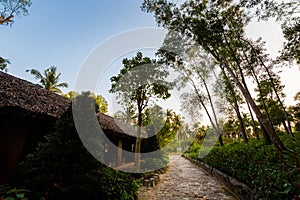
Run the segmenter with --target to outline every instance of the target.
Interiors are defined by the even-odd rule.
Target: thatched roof
[[[16,107],[21,108],[34,113],[43,114],[54,117],[58,117],[70,106],[70,101],[62,96],[52,92],[48,91],[40,86],[21,79],[13,76],[6,73],[0,72],[0,108],[7,107]]]
[[[68,99],[64,97],[53,92],[47,90],[38,85],[2,72],[0,72],[0,108],[15,107],[23,109],[27,111],[39,114],[43,114],[57,118],[58,118],[67,110],[71,103]],[[137,129],[132,126],[128,125],[109,116],[101,113],[98,113],[99,122],[102,129],[108,131],[113,132],[118,134],[136,136],[137,134]]]
[[[138,133],[138,128],[135,126],[129,125],[122,121],[106,115],[101,113],[98,113],[97,116],[99,120],[100,125],[103,130],[110,130],[116,133],[119,133],[124,134],[130,136],[137,137]],[[143,137],[147,136],[146,135],[146,134],[143,130],[142,133]]]

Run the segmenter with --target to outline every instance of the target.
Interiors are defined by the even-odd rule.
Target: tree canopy
[[[32,5],[31,0],[1,0],[0,5],[0,25],[10,25],[14,22],[13,17],[14,19],[14,15],[28,15],[28,8]]]
[[[270,120],[262,114],[261,110],[256,103],[250,91],[246,80],[246,76],[255,80],[262,67],[265,71],[269,62],[260,41],[253,41],[248,38],[245,33],[245,27],[249,22],[251,17],[243,5],[232,1],[187,1],[179,7],[169,1],[159,0],[145,0],[141,8],[145,11],[154,13],[154,15],[158,24],[170,30],[176,31],[184,37],[189,37],[205,51],[214,58],[217,64],[221,70],[225,70],[233,81],[251,107],[262,127],[275,145],[281,152],[285,149],[284,145],[280,139],[276,134],[275,130]],[[184,45],[193,45],[191,44],[181,44]]]
[[[95,108],[96,112],[107,113],[108,111],[108,104],[106,99],[101,95],[97,95],[90,91],[86,93],[95,100]],[[72,91],[69,91],[68,93],[61,95],[71,100],[72,101],[81,94],[77,93],[79,92]],[[81,93],[82,96],[85,93]]]
[[[156,60],[152,60],[148,57],[144,57],[141,52],[137,52],[136,56],[131,59],[126,58],[122,60],[123,66],[118,75],[110,78],[112,85],[110,91],[112,93],[116,93],[120,104],[126,108],[127,107],[133,106],[133,109],[137,116],[138,135],[136,139],[135,151],[136,155],[135,160],[135,165],[137,172],[140,168],[140,159],[139,155],[141,147],[141,129],[143,125],[143,121],[145,118],[145,112],[147,107],[151,105],[156,98],[166,99],[170,97],[169,89],[170,85],[164,80],[167,77],[168,73],[167,71],[162,69],[158,62]]]

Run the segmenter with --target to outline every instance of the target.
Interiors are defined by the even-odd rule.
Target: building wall
[[[45,124],[47,124],[51,121],[53,125],[53,121],[49,119],[49,121],[45,118],[43,119],[31,116],[27,113],[20,111],[16,111],[13,109],[10,111],[0,112],[0,176],[0,184],[6,183],[10,183],[14,181],[14,177],[16,173],[18,162],[25,158],[26,155],[33,152],[37,146],[38,141],[40,141],[45,133],[45,129],[50,128]]]

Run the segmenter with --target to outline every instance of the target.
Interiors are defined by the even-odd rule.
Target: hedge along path
[[[157,186],[151,187],[141,187],[138,192],[138,200],[182,200],[186,199],[209,200],[231,200],[238,199],[232,195],[224,185],[223,185],[205,171],[189,161],[179,155],[171,155],[170,158],[170,162],[168,170],[165,174],[160,175],[160,181]]]

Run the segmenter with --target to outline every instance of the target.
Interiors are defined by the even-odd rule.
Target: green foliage
[[[30,192],[30,190],[22,189],[17,189],[17,188],[6,185],[0,185],[0,199],[3,200],[28,200],[28,198],[27,197]]]
[[[58,93],[62,93],[63,92],[59,89],[62,88],[67,88],[69,84],[65,83],[59,83],[59,81],[61,73],[58,73],[57,75],[57,69],[55,66],[51,66],[51,67],[45,70],[44,70],[43,74],[41,73],[37,70],[36,69],[26,70],[26,72],[30,72],[34,77],[35,79],[39,80],[40,85],[46,89],[47,90]]]
[[[300,92],[298,92],[295,96],[294,98],[296,102],[297,101],[296,105],[292,106],[289,107],[289,111],[292,116],[294,124],[295,124],[295,131],[300,131]]]
[[[137,182],[128,174],[113,171],[94,158],[83,145],[78,135],[74,125],[71,109],[69,109],[58,121],[55,126],[55,131],[47,135],[44,142],[40,143],[36,152],[27,156],[26,160],[20,164],[18,182],[18,186],[32,191],[30,198],[36,199],[43,197],[47,199],[134,199],[137,187]],[[95,146],[101,152],[104,150],[101,141],[95,141]],[[85,125],[87,133],[94,128],[93,124],[88,122]],[[81,95],[77,98],[86,98]],[[93,98],[89,103],[93,104]]]
[[[79,94],[78,92],[72,91],[67,92],[69,93],[63,94],[61,95],[64,96],[64,97],[69,99],[71,101],[75,99]]]
[[[94,93],[90,91],[88,92],[83,92],[80,94],[88,93],[88,96],[92,97],[95,101],[95,108],[96,112],[107,113],[108,111],[108,105],[107,101],[103,96],[94,94]],[[74,91],[70,91],[67,93],[61,95],[67,98],[72,101],[77,97],[79,96],[79,93]]]
[[[103,96],[99,95],[95,95],[94,97],[96,104],[96,111],[98,111],[102,113],[107,113],[108,111],[108,104],[106,100]]]
[[[136,56],[131,59],[124,58],[122,62],[124,67],[120,71],[118,75],[114,76],[110,79],[112,84],[110,92],[116,94],[120,104],[124,106],[127,111],[129,107],[132,108],[133,113],[137,115],[137,119],[136,124],[139,128],[138,131],[138,135],[141,136],[141,128],[144,124],[147,109],[150,105],[153,100],[157,98],[166,99],[170,97],[171,95],[168,90],[170,89],[170,84],[163,80],[168,76],[168,72],[162,68],[156,60],[152,60],[148,57],[144,57],[141,52],[137,52]],[[141,138],[137,137],[136,141],[135,150],[136,153],[140,153],[141,145]],[[140,168],[140,160],[139,156],[135,156],[135,169],[138,171]]]
[[[264,104],[266,109],[262,112],[266,115],[266,113],[268,113],[273,124],[273,125],[278,127],[282,123],[286,120],[284,111],[278,100],[276,96],[275,91],[276,89],[277,94],[279,94],[281,99],[282,99],[286,96],[283,92],[284,85],[282,85],[280,78],[278,75],[274,75],[272,83],[270,80],[266,80],[266,77],[264,77],[264,80],[260,81],[259,85],[259,89],[257,88],[254,90],[257,92],[259,91],[257,99],[258,105],[261,110],[264,110]]]
[[[0,5],[0,25],[12,25],[13,21],[14,23],[13,19],[14,15],[22,15],[20,14],[27,15],[28,13],[28,9],[31,5],[31,0],[1,0]]]
[[[131,59],[123,58],[123,68],[118,75],[111,78],[112,85],[110,91],[112,93],[116,93],[120,104],[126,107],[131,106],[133,112],[138,115],[137,125],[142,126],[142,118],[145,113],[146,109],[149,105],[150,98],[159,98],[166,99],[171,96],[168,91],[169,88],[167,83],[163,80],[168,74],[168,72],[161,69],[158,64],[156,60],[152,60],[147,57],[143,57],[143,53],[139,52]]]
[[[208,155],[201,160],[204,162],[220,170],[229,175],[230,175],[247,184],[263,199],[292,199],[300,195],[300,168],[296,165],[295,158],[285,153],[282,160],[274,145],[264,145],[263,141],[255,140],[250,140],[248,144],[238,143],[240,142],[234,142],[223,147],[214,147]],[[294,141],[289,135],[282,135],[281,138],[287,147],[294,150],[296,155],[300,155],[300,135],[296,133]],[[196,158],[198,147],[197,145],[192,145],[189,151],[192,157]]]
[[[181,46],[185,46],[197,44],[216,61],[216,65],[222,70],[224,69],[235,83],[238,88],[245,99],[251,107],[257,118],[265,128],[266,138],[270,138],[277,148],[281,151],[285,148],[281,141],[277,136],[271,121],[262,114],[256,103],[251,96],[245,78],[250,77],[255,80],[262,71],[266,72],[268,67],[272,63],[268,57],[264,48],[264,43],[259,40],[254,42],[247,37],[245,33],[245,28],[251,19],[251,15],[245,7],[234,1],[186,1],[179,6],[169,1],[161,0],[144,0],[142,7],[144,11],[153,13],[158,24],[169,30],[177,31],[183,38],[190,38],[191,43],[186,44],[182,43]]]
[[[115,200],[132,200],[137,199],[137,195],[136,192],[140,185],[141,184],[139,180],[137,180],[133,179],[131,175],[118,171],[117,171],[107,167],[103,169],[98,171],[96,175],[100,178],[98,183],[100,188],[99,189],[105,193],[104,199]]]
[[[296,60],[300,64],[300,34],[299,36],[300,25],[299,21],[300,17],[299,14],[300,2],[297,0],[280,1],[274,0],[261,0],[259,1],[243,0],[247,7],[252,7],[257,6],[256,9],[257,9],[255,14],[258,19],[268,20],[274,18],[281,23],[283,34],[286,40],[285,44],[283,49],[281,58],[285,60]]]
[[[198,142],[193,142],[185,153],[189,154],[190,153],[195,153],[199,155],[199,151],[201,147],[201,143],[200,145]],[[198,159],[198,156],[197,157]]]
[[[168,158],[167,154],[163,153],[158,153],[157,155],[145,158],[144,160],[143,158],[143,163],[141,164],[142,168],[146,170],[147,172],[147,169],[161,169],[166,167],[169,162],[169,158]]]
[[[178,151],[179,144],[178,141],[174,140],[165,147],[164,148],[163,150],[168,153],[174,153]],[[182,146],[184,145],[186,144],[182,144]],[[186,142],[184,141],[185,142],[180,142],[182,143]]]
[[[179,131],[182,121],[181,123],[180,115],[177,114],[171,110],[167,110],[167,117],[163,127],[162,128],[156,135],[157,138],[160,146],[160,148],[162,148],[166,146],[174,140],[176,135],[178,134],[178,129]]]
[[[7,71],[7,65],[10,64],[10,61],[1,57],[0,58],[0,70],[5,71]]]
[[[167,77],[168,73],[167,71],[162,70],[156,60],[152,60],[147,57],[143,57],[143,53],[139,52],[131,59],[124,58],[122,62],[124,67],[121,69],[120,73],[116,76],[111,77],[112,85],[110,91],[112,93],[116,93],[121,100],[123,105],[126,106],[130,103],[136,104],[136,109],[140,109],[142,112],[147,106],[150,98],[156,97],[159,98],[166,99],[171,96],[168,92],[168,86],[167,82],[161,80]]]

